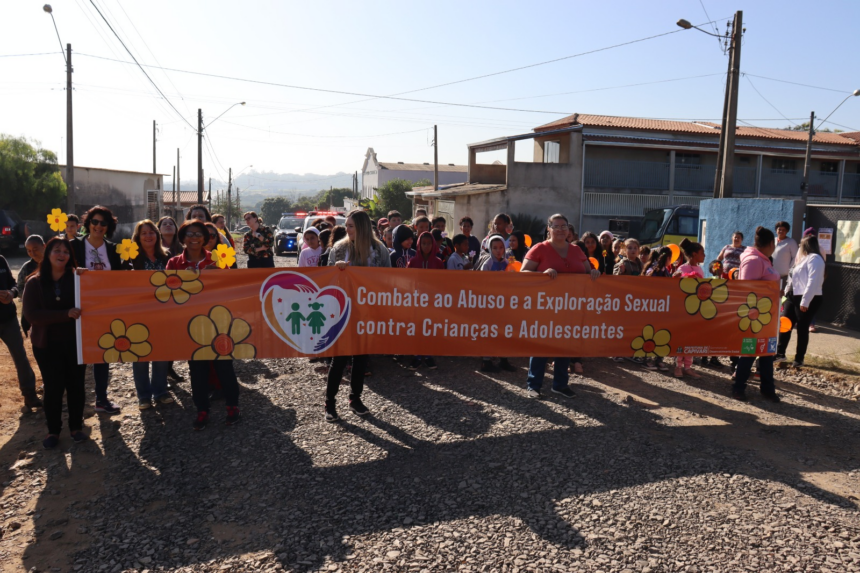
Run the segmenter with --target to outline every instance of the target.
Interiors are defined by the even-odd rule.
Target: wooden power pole
[[[157,174],[156,165],[156,122],[157,121],[153,120],[153,174]]]
[[[802,196],[803,201],[806,202],[808,198],[809,180],[809,174],[811,159],[812,145],[814,134],[814,127],[815,112],[813,111],[810,116],[809,125],[807,146],[806,149],[804,169],[803,173]]]
[[[228,168],[228,178],[227,201],[227,222],[228,230],[231,230],[233,228],[232,223],[232,206],[231,197],[232,175],[232,168]]]
[[[730,51],[730,71],[727,81],[727,90],[729,91],[726,110],[724,108],[724,142],[721,163],[718,167],[720,174],[720,189],[719,198],[729,198],[733,196],[733,175],[734,151],[737,120],[738,93],[740,76],[742,34],[743,35],[742,11],[737,11],[734,18]]]
[[[178,213],[181,203],[181,186],[180,163],[180,150],[181,149],[177,148],[176,178],[176,190],[177,192],[175,196],[175,207]]]
[[[198,130],[197,134],[198,144],[198,186],[197,190],[198,192],[197,203],[202,205],[203,199],[203,178],[202,155],[202,133],[203,129],[202,118],[202,109],[198,109]]]
[[[434,190],[438,190],[438,142],[437,127],[438,126],[434,125],[434,181]]]
[[[74,163],[73,126],[72,83],[72,75],[73,71],[72,62],[72,51],[71,44],[68,42],[66,59],[67,67],[67,81],[66,85],[67,99],[67,142],[66,159],[67,175],[66,179],[67,187],[67,213],[71,214],[75,212],[76,207],[75,196]]]

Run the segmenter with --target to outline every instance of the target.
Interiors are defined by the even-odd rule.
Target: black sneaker
[[[339,418],[333,401],[326,401],[325,406],[325,422],[335,422],[339,420]]]
[[[745,402],[747,401],[747,397],[745,393],[737,392],[733,391],[731,395],[732,398],[739,401]]]
[[[89,436],[83,432],[79,430],[80,431],[72,432],[71,437],[75,443],[81,443],[87,441],[89,438]]]
[[[230,426],[234,425],[240,422],[240,412],[238,406],[226,406],[227,415],[225,425]]]
[[[43,440],[43,447],[46,449],[53,449],[57,446],[59,442],[59,438],[55,435],[50,435]]]
[[[775,362],[782,362],[787,360],[787,358],[785,354],[778,354],[780,353],[776,354],[773,356]]]
[[[488,360],[483,360],[481,367],[481,372],[496,373],[500,372],[500,368]]]
[[[764,400],[775,403],[780,403],[781,401],[780,397],[774,392],[775,393],[769,393],[761,392],[761,394]]]
[[[723,365],[719,359],[718,357],[714,356],[712,357],[711,357],[709,361],[709,365],[715,367],[722,367]]]
[[[365,416],[370,414],[369,410],[361,401],[360,397],[354,396],[350,396],[349,406],[352,411],[357,415],[361,416]]]
[[[541,397],[541,394],[539,390],[537,390],[529,388],[528,390],[527,388],[527,396],[530,398],[537,399]]]
[[[112,415],[117,414],[121,412],[121,408],[114,404],[109,401],[105,402],[96,402],[95,407],[95,411],[98,413],[106,413]]]
[[[193,430],[199,431],[204,429],[208,423],[208,412],[203,411],[199,412],[197,417],[193,424]]]
[[[502,358],[499,363],[499,367],[503,370],[510,372],[516,372],[517,368],[510,364],[508,360],[506,358]]]
[[[560,389],[552,388],[552,392],[563,396],[569,398],[574,398],[575,394],[569,387],[565,387]]]
[[[424,362],[428,368],[432,370],[437,369],[437,366],[434,359],[431,357],[425,357]]]
[[[418,370],[422,363],[421,359],[416,357],[412,361],[408,367],[409,370],[414,370],[412,371]]]
[[[802,368],[804,364],[801,362],[795,360],[792,364],[792,367],[795,368]]]

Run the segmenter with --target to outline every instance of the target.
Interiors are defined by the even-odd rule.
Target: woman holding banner
[[[25,287],[23,298],[23,313],[32,326],[31,338],[34,356],[40,369],[44,386],[44,407],[48,428],[48,435],[42,444],[47,450],[57,446],[62,425],[62,403],[64,392],[67,396],[69,430],[74,442],[83,442],[89,437],[82,432],[85,397],[85,381],[86,365],[78,365],[76,341],[76,321],[81,315],[80,309],[75,307],[75,290],[74,279],[75,259],[70,242],[66,238],[55,237],[47,242],[45,253],[37,274],[29,279]]]
[[[116,244],[108,240],[116,230],[117,220],[109,208],[98,205],[93,207],[85,214],[83,224],[85,235],[74,239],[70,243],[75,260],[79,266],[92,271],[108,271],[127,270],[131,267],[127,262],[122,260],[116,250]],[[110,374],[109,364],[105,363],[93,364],[93,373],[96,398],[95,411],[100,413],[117,414],[122,410],[110,401],[107,394]]]
[[[532,247],[526,255],[521,272],[545,273],[550,279],[554,279],[561,273],[590,274],[593,281],[601,275],[600,270],[592,269],[585,255],[580,248],[567,242],[569,223],[564,214],[554,214],[548,220],[548,240]],[[553,392],[569,398],[573,398],[574,392],[568,387],[568,372],[570,361],[574,362],[577,373],[582,373],[581,361],[575,358],[554,358]],[[527,383],[529,397],[539,398],[548,359],[544,357],[531,357]]]
[[[779,281],[780,277],[771,264],[770,259],[775,249],[775,238],[772,231],[761,226],[756,229],[753,247],[748,247],[741,256],[740,260],[739,275],[739,280],[764,280]],[[773,371],[774,356],[760,356],[758,371],[761,375],[760,392],[765,399],[774,402],[781,402],[775,391]],[[756,356],[741,356],[738,361],[736,379],[732,389],[732,397],[740,401],[746,401],[745,388]]]
[[[391,259],[387,247],[375,237],[370,218],[366,212],[356,209],[349,214],[345,223],[347,236],[335,244],[330,253],[328,265],[335,266],[342,271],[349,266],[372,267],[391,267]],[[344,371],[350,359],[352,359],[351,390],[349,397],[349,406],[354,413],[360,416],[368,415],[369,411],[360,399],[367,370],[368,355],[357,355],[355,356],[335,356],[332,360],[328,375],[325,405],[325,420],[330,423],[339,420],[335,404],[335,400]]]
[[[220,382],[226,403],[227,416],[225,422],[228,427],[240,421],[238,402],[239,398],[239,387],[232,360],[216,360],[213,353],[213,359],[190,360],[188,364],[192,389],[192,398],[199,414],[192,426],[196,430],[203,430],[208,423],[210,402],[209,391],[209,370],[214,370]],[[165,267],[169,270],[203,270],[215,265],[210,252],[204,249],[204,245],[209,242],[210,234],[205,223],[199,220],[193,219],[183,223],[178,232],[179,239],[185,246],[183,253],[170,259]]]

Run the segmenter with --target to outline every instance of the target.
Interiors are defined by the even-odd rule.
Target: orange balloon
[[[780,326],[779,331],[782,333],[790,332],[793,326],[791,320],[787,317],[784,316],[780,318]]]
[[[532,239],[530,235],[525,235],[524,239],[526,247],[529,247],[529,249],[532,245]]]
[[[518,261],[514,261],[516,262],[509,263],[506,268],[505,270],[509,272],[520,272],[523,264]]]
[[[588,259],[594,269],[598,269],[599,265],[598,261],[595,257],[591,257]]]
[[[670,263],[675,263],[680,256],[681,251],[679,245],[674,244],[667,245],[672,253]]]

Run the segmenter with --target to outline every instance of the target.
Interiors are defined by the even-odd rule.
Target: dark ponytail
[[[699,252],[703,250],[702,245],[696,242],[691,241],[685,237],[680,243],[679,246],[688,258],[694,254]]]
[[[765,227],[759,226],[755,232],[755,247],[760,249],[769,246],[775,242],[775,237],[773,232]]]

